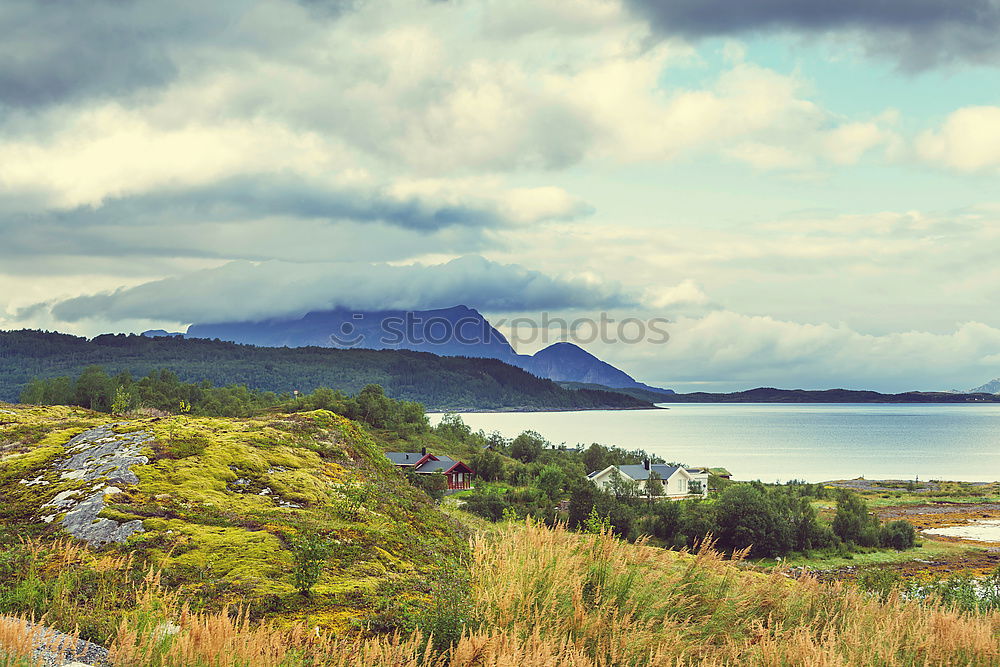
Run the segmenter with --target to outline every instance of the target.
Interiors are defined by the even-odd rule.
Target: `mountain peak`
[[[1000,377],[980,386],[969,390],[967,393],[977,393],[1000,394]]]

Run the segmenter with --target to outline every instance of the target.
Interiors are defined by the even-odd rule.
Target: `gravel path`
[[[77,639],[72,636],[41,625],[28,623],[34,632],[34,650],[33,657],[36,661],[40,659],[43,667],[104,667],[108,665],[108,649],[88,641]],[[18,620],[0,616],[0,621],[17,622]]]

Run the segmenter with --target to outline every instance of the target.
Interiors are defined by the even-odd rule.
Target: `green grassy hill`
[[[334,413],[322,411],[248,419],[177,417],[128,420],[65,406],[38,407],[0,404],[0,545],[14,545],[9,552],[0,547],[0,613],[36,613],[68,627],[79,624],[85,637],[103,641],[112,633],[115,613],[135,605],[151,565],[172,591],[182,590],[192,606],[215,609],[228,605],[246,606],[253,615],[308,620],[312,624],[341,629],[376,612],[388,589],[419,606],[436,577],[467,555],[467,536],[461,525],[445,516],[424,493],[411,486],[385,458],[380,445],[363,427]],[[149,460],[130,466],[137,483],[119,480],[116,472],[88,480],[66,467],[71,458],[70,439],[108,426],[94,446],[139,435],[144,439],[140,454]],[[96,520],[141,527],[119,544],[102,545],[104,557],[52,541],[66,531],[68,517],[96,494],[105,503]],[[329,549],[311,597],[297,592],[293,575],[305,536],[321,538]],[[81,588],[99,597],[97,610],[93,600],[66,598],[66,590]],[[77,555],[67,561],[66,549]]]
[[[101,365],[111,374],[128,371],[138,378],[160,368],[169,368],[185,381],[208,381],[218,386],[242,384],[251,388],[284,393],[298,390],[306,393],[322,385],[354,394],[368,384],[380,384],[391,398],[422,402],[428,409],[453,410],[511,410],[629,408],[650,407],[648,402],[616,393],[588,390],[573,391],[494,359],[444,357],[413,351],[310,348],[264,348],[210,340],[111,335],[99,336],[91,340],[64,334],[33,331],[0,332],[0,400],[16,401],[27,382],[33,378],[76,376],[88,365]]]

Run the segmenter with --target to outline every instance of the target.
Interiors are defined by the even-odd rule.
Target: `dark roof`
[[[385,455],[396,465],[414,465],[419,461],[427,456],[426,454],[409,452],[386,452]]]
[[[416,468],[416,472],[421,473],[432,473],[438,470],[442,470],[444,472],[448,472],[459,465],[466,467],[464,463],[455,460],[447,456],[435,456],[435,460],[429,460],[420,466]]]
[[[455,460],[448,456],[417,453],[397,452],[385,452],[386,457],[394,464],[398,466],[414,466],[414,471],[418,473],[432,473],[440,469],[444,472],[449,472],[456,468],[460,468],[458,472],[475,472],[463,462]],[[424,461],[421,465],[417,465],[420,461]]]
[[[671,477],[681,467],[677,466],[670,466],[663,464],[655,464],[651,465],[648,471],[643,464],[636,464],[634,465],[623,465],[618,467],[621,472],[635,480],[646,480],[649,476],[650,470],[654,471],[660,476],[660,478],[665,480]]]

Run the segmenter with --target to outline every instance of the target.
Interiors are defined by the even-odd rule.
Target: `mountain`
[[[967,393],[977,393],[1000,394],[1000,377],[978,387],[969,390]]]
[[[626,373],[603,361],[574,344],[566,342],[556,343],[532,355],[518,355],[503,335],[498,331],[475,309],[460,305],[449,308],[423,311],[394,310],[361,312],[344,309],[310,312],[300,318],[273,318],[260,321],[226,322],[191,325],[185,336],[189,338],[215,339],[264,347],[327,347],[331,348],[402,349],[427,352],[439,355],[498,359],[541,377],[560,382],[575,382],[617,388],[634,388],[665,393],[673,393],[640,383]],[[148,336],[174,335],[159,329],[142,334]]]
[[[185,382],[207,381],[217,386],[242,384],[255,389],[285,393],[294,390],[308,392],[322,385],[354,394],[371,382],[382,385],[389,397],[421,402],[429,409],[462,411],[467,410],[632,409],[652,407],[650,403],[617,393],[589,390],[569,390],[497,359],[441,356],[406,350],[337,349],[314,347],[283,348],[261,347],[195,338],[104,335],[90,340],[65,334],[25,330],[0,333],[0,401],[17,401],[24,386],[33,378],[75,377],[88,365],[101,365],[110,375],[127,371],[137,378],[164,367],[173,371]]]
[[[540,377],[545,377],[560,383],[572,382],[587,385],[601,385],[608,388],[633,388],[658,393],[673,394],[672,390],[658,389],[639,382],[623,371],[605,362],[574,344],[566,342],[560,342],[549,346],[530,356],[522,355],[512,363]]]
[[[909,392],[894,394],[885,394],[877,392],[839,389],[821,390],[787,390],[771,388],[758,388],[745,391],[729,393],[716,393],[698,392],[683,394],[663,395],[658,402],[721,403],[957,403],[980,402],[1000,402],[1000,396],[973,395],[948,392]]]
[[[504,336],[490,325],[479,312],[463,305],[450,308],[422,311],[405,311],[395,310],[360,312],[343,309],[310,312],[298,319],[275,318],[254,322],[250,321],[201,324],[192,324],[187,331],[187,338],[217,339],[263,347],[330,347],[335,348],[402,349],[429,352],[444,356],[484,357],[503,359],[517,355]]]

